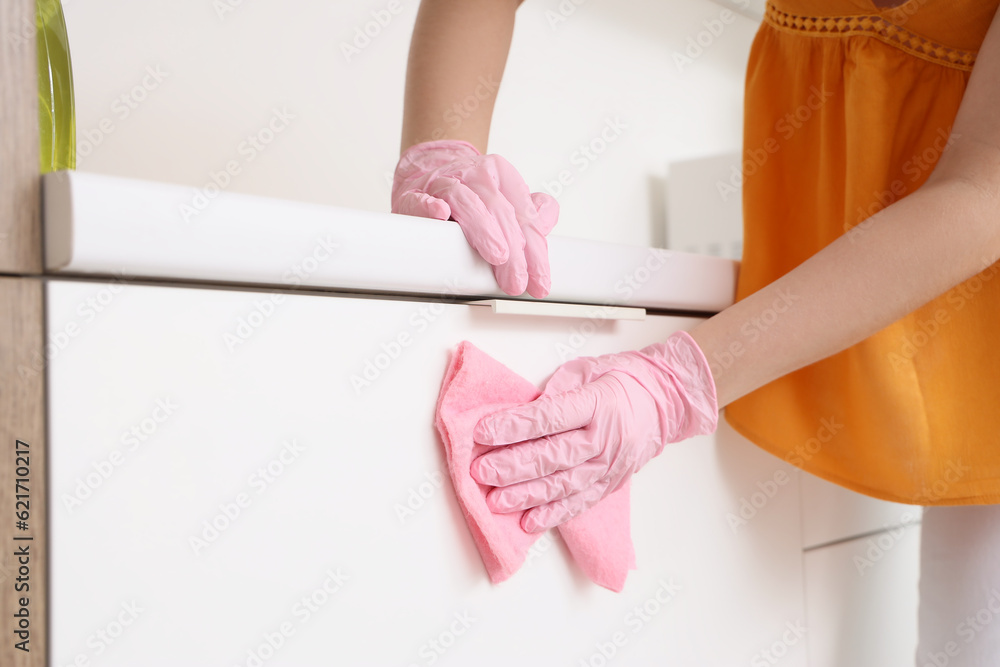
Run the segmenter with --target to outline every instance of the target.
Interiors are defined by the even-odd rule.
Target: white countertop
[[[198,188],[74,171],[60,171],[43,176],[46,261],[48,270],[69,274],[122,275],[129,278],[170,279],[377,293],[420,294],[442,298],[507,297],[497,286],[489,265],[470,248],[459,226],[453,222],[224,192],[205,199]],[[715,312],[733,303],[738,263],[723,258],[550,235],[548,239],[552,279],[552,293],[543,301]],[[520,299],[536,301],[525,293]]]

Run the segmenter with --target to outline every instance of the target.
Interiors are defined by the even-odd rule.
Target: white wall
[[[229,190],[381,211],[389,210],[389,183],[398,155],[406,58],[418,0],[398,0],[402,9],[350,63],[340,49],[391,0],[267,2],[263,0],[64,0],[75,77],[79,163],[81,170],[201,186],[233,160],[240,170],[228,186]],[[664,181],[668,161],[737,150],[740,143],[743,83],[747,53],[758,23],[736,14],[714,37],[702,22],[717,20],[724,8],[707,0],[656,2],[597,0],[527,0],[519,10],[511,54],[497,105],[489,149],[511,159],[535,191],[568,168],[575,181],[558,196],[563,211],[555,234],[648,245],[664,245]],[[628,125],[600,157],[581,171],[577,147],[598,137],[607,120],[617,118]],[[258,154],[240,143],[267,126],[277,108],[295,116]],[[674,60],[700,35],[704,53],[682,68]],[[147,72],[162,71],[159,82]]]

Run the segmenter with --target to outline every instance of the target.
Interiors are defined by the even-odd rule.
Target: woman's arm
[[[500,155],[486,153],[491,117],[510,46],[516,9],[522,0],[422,0],[412,38],[407,71],[401,152],[392,183],[391,212],[457,222],[471,246],[491,265],[498,284],[508,295],[520,295],[526,290],[534,298],[543,298],[549,294],[551,279],[545,238],[558,220],[558,202],[546,193],[532,192],[516,169]]]
[[[922,187],[867,220],[863,233],[840,237],[784,276],[697,326],[690,333],[711,364],[720,407],[781,376],[850,347],[892,323],[1000,259],[1000,15],[998,11],[983,42],[952,129],[954,140]],[[752,341],[740,333],[743,326],[778,303],[783,311],[765,332],[756,330]]]
[[[509,52],[516,9],[523,0],[423,0],[420,5],[411,42],[407,69],[401,151],[417,143],[440,139],[467,140],[485,155],[494,103]]]

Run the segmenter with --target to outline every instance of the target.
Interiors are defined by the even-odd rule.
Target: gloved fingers
[[[500,155],[491,155],[492,165],[498,190],[511,205],[516,218],[516,222],[521,228],[529,226],[537,228],[541,223],[539,216],[539,207],[522,176],[512,164]],[[546,211],[551,214],[551,202],[545,201]]]
[[[496,282],[507,295],[516,296],[523,294],[528,284],[528,276],[524,259],[522,254],[519,261],[510,261],[516,256],[512,254],[510,260],[503,264],[493,266],[493,272]]]
[[[427,186],[428,194],[446,201],[451,210],[451,216],[461,227],[470,245],[492,266],[507,262],[511,253],[505,232],[492,211],[476,192],[454,176],[441,176],[431,181]]]
[[[451,209],[447,202],[417,190],[410,190],[403,193],[393,204],[391,212],[399,214],[443,220],[447,220],[451,214]]]
[[[492,486],[506,486],[546,476],[559,471],[571,468],[591,459],[601,452],[602,445],[595,432],[589,429],[575,429],[498,449],[492,450],[475,459],[471,465],[471,474],[479,483]]]
[[[511,163],[501,156],[493,155],[493,160],[499,193],[510,203],[519,232],[524,240],[524,248],[523,283],[520,272],[522,267],[516,265],[495,271],[521,288],[516,294],[522,294],[526,288],[531,296],[542,298],[548,294],[550,287],[550,274],[544,233],[539,233],[539,228],[544,225],[551,229],[554,203],[554,214],[558,216],[558,204],[550,197],[543,195],[538,200],[530,191],[522,176]],[[543,206],[547,219],[542,221],[539,203]]]
[[[559,205],[556,199],[546,193],[536,192],[530,195],[538,213],[537,223],[530,232],[525,229],[526,247],[525,251],[529,278],[527,289],[530,295],[536,298],[543,298],[548,295],[551,289],[551,276],[546,237],[556,224],[559,213]]]
[[[522,295],[528,284],[528,272],[524,249],[525,245],[525,238],[520,226],[513,206],[500,191],[482,192],[483,201],[493,213],[507,240],[509,249],[508,257],[505,263],[494,265],[494,275],[498,284],[504,292],[510,295]]]
[[[494,512],[503,513],[525,510],[559,500],[575,494],[589,487],[608,474],[608,463],[597,458],[566,470],[562,470],[546,476],[512,485],[494,488],[487,494],[486,501],[489,508]]]
[[[608,493],[609,480],[603,479],[597,481],[589,487],[579,492],[559,500],[536,507],[526,512],[521,519],[521,526],[526,532],[537,533],[562,524],[600,502]]]
[[[590,356],[580,356],[566,362],[556,370],[546,383],[543,390],[543,394],[552,394],[567,391],[582,384],[595,381],[607,373],[617,370],[622,370],[626,372],[637,363],[635,351],[627,351],[605,354],[596,357]],[[596,328],[607,326],[608,320],[597,317],[599,310],[593,317]]]
[[[543,389],[545,395],[562,393],[583,385],[593,379],[591,370],[595,364],[595,359],[591,357],[578,357],[562,364],[553,374],[546,383]]]
[[[478,422],[473,432],[474,442],[489,446],[500,446],[537,439],[548,435],[581,428],[589,424],[595,412],[600,388],[586,384],[561,394],[543,395],[528,403],[498,411],[485,416]]]
[[[535,205],[538,212],[538,223],[537,227],[540,234],[547,236],[552,230],[558,221],[559,211],[559,205],[557,200],[549,194],[540,192],[535,192],[531,194],[532,201]]]
[[[550,268],[546,238],[533,227],[527,227],[522,230],[526,239],[525,248],[525,256],[528,275],[527,290],[532,297],[543,298],[549,294],[551,286]]]

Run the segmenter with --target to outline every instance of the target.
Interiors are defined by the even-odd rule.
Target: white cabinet
[[[801,473],[803,546],[805,550],[806,614],[810,630],[809,645],[809,667],[912,665],[917,644],[917,616],[920,563],[920,523],[923,507],[888,502],[860,494],[809,474]]]
[[[849,539],[865,536],[892,529],[898,526],[919,523],[922,513],[922,507],[885,501],[858,493],[809,474],[803,474],[801,483],[802,495],[803,533],[804,547],[808,549]]]
[[[905,524],[877,534],[807,551],[805,561],[807,619],[809,628],[809,667],[883,667],[889,665],[914,665],[917,644],[917,626],[920,525],[907,519]]]
[[[503,585],[491,586],[447,480],[432,414],[450,348],[465,338],[538,386],[561,363],[560,350],[597,354],[639,347],[696,324],[696,319],[659,316],[587,326],[586,319],[497,315],[485,307],[433,301],[295,294],[275,302],[268,291],[173,287],[53,279],[48,282],[48,330],[67,334],[50,359],[51,644],[53,665],[228,665],[749,665],[804,620],[798,475],[721,424],[718,434],[671,445],[633,480],[632,528],[639,565],[619,595],[586,581],[553,532],[542,539],[525,566]],[[750,520],[735,525],[731,516],[780,469],[789,475]],[[805,665],[805,644],[785,644],[781,665]]]
[[[917,625],[921,507],[884,501],[857,493],[803,472],[801,478],[806,607],[809,629],[810,667],[876,667],[913,664],[917,643]]]

